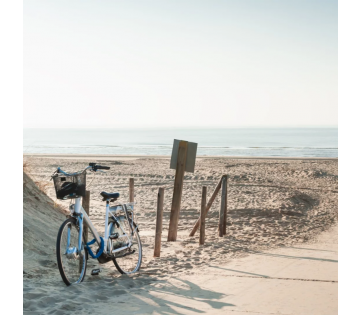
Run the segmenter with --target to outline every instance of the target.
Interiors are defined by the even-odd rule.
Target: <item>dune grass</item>
[[[31,175],[32,167],[32,163],[31,158],[23,156],[23,172],[27,174],[33,181],[36,186],[39,190],[42,193],[49,196],[47,193],[50,188],[54,186],[53,185],[52,181],[36,180],[36,179],[32,173]],[[54,201],[53,199],[53,208],[58,211],[66,215],[70,213],[68,209],[65,206],[61,204],[55,199]]]

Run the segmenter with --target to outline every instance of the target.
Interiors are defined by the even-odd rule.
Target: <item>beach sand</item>
[[[321,233],[337,225],[338,198],[338,165],[336,159],[276,159],[199,158],[196,162],[195,173],[186,173],[184,185],[177,242],[166,242],[167,236],[175,171],[169,168],[170,161],[168,157],[157,158],[119,157],[93,157],[92,161],[112,167],[110,172],[87,176],[88,188],[91,192],[90,217],[99,232],[104,230],[105,205],[98,193],[103,191],[120,193],[120,201],[128,201],[128,184],[130,176],[135,179],[136,215],[143,247],[143,260],[140,272],[132,276],[120,275],[111,262],[100,266],[102,270],[99,276],[90,276],[90,270],[99,266],[97,261],[89,260],[87,276],[81,285],[66,287],[62,281],[56,265],[55,244],[58,228],[66,216],[60,212],[60,205],[68,207],[69,202],[55,200],[54,188],[49,178],[58,166],[69,172],[80,170],[88,164],[89,160],[82,157],[60,156],[26,156],[31,166],[28,172],[30,179],[24,174],[24,311],[42,314],[82,314],[89,313],[104,314],[107,309],[139,314],[176,314],[204,312],[219,311],[227,306],[220,301],[229,293],[222,293],[215,298],[213,291],[205,290],[198,297],[199,291],[180,287],[191,282],[201,286],[201,278],[214,268],[241,262],[255,253],[290,248],[300,243],[315,244]],[[204,246],[198,246],[198,233],[193,237],[188,236],[200,213],[201,189],[204,185],[208,187],[208,199],[223,173],[229,175],[228,190],[228,218],[227,235],[219,239],[217,229],[221,198],[217,197],[206,219],[206,237]],[[157,194],[159,186],[165,188],[164,210],[161,258],[153,258]],[[175,292],[186,292],[188,298],[214,300],[203,309],[182,307],[184,296]],[[173,291],[173,302],[169,303],[151,293],[151,291]],[[40,182],[48,196],[39,192],[32,181]],[[125,305],[127,298],[134,304],[139,301],[138,305]],[[216,273],[220,278],[224,272],[218,269]],[[246,304],[240,310],[247,312]],[[300,264],[297,269],[302,273]],[[74,294],[78,294],[78,298],[74,299]]]

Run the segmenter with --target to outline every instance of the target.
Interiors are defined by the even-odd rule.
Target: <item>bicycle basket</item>
[[[60,174],[56,174],[53,178],[56,194],[57,199],[65,200],[66,199],[71,199],[85,196],[86,182],[86,171],[76,175],[67,176]]]

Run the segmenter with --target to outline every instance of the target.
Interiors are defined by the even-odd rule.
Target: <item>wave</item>
[[[142,149],[149,148],[158,148],[171,149],[173,145],[72,145],[40,145],[24,145],[23,149],[24,148],[60,148],[64,149],[85,148],[134,148]],[[260,147],[262,146],[254,147],[241,147],[219,146],[198,146],[198,149],[209,149],[220,150],[224,149],[233,150],[250,150],[254,149],[259,150],[282,150],[286,149],[295,150],[338,150],[338,147]]]
[[[324,147],[249,147],[247,148],[254,149],[311,149],[328,150],[336,150],[339,148],[337,147],[330,147],[332,148]]]

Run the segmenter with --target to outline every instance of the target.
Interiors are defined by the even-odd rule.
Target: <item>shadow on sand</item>
[[[220,311],[223,307],[235,305],[219,301],[225,297],[225,295],[216,291],[204,289],[190,281],[177,278],[172,278],[167,280],[156,280],[155,284],[134,290],[134,292],[130,292],[129,303],[133,303],[136,305],[142,306],[141,309],[146,308],[146,313],[167,314],[183,314],[183,311],[190,311],[198,313],[206,313],[203,309],[217,309]],[[200,302],[195,304],[198,305],[199,303],[206,304],[199,309],[195,307],[193,301]],[[140,279],[136,279],[137,282]]]
[[[174,314],[179,315],[191,312],[198,313],[205,313],[209,310],[214,309],[221,311],[222,308],[235,305],[220,301],[227,295],[211,290],[205,289],[187,280],[172,278],[164,280],[143,275],[139,275],[131,277],[123,275],[121,277],[109,279],[99,279],[68,287],[66,287],[59,282],[38,290],[25,290],[24,295],[24,314],[31,314],[39,312],[43,314],[69,314],[80,313],[103,314],[104,309],[108,313],[117,312],[123,314]]]

